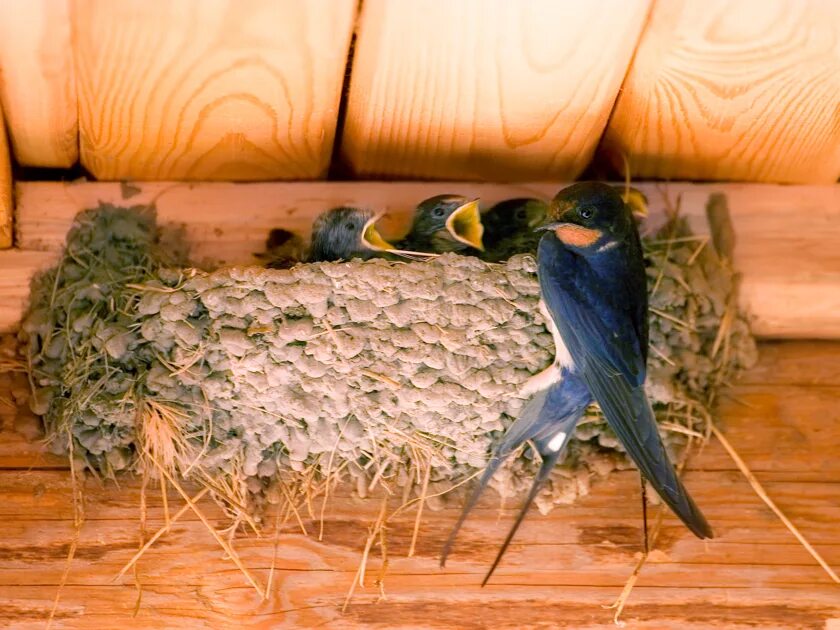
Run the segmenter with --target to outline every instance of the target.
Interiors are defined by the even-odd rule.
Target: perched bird
[[[485,249],[482,259],[492,262],[501,262],[516,254],[525,253],[535,253],[541,234],[534,230],[544,219],[548,206],[544,201],[533,198],[513,198],[498,203],[485,212],[481,218],[485,228],[483,241]]]
[[[556,356],[554,364],[530,381],[527,388],[536,393],[502,439],[478,487],[444,549],[443,563],[461,524],[500,461],[528,438],[532,440],[543,457],[543,465],[519,516],[485,580],[489,579],[529,506],[565,446],[577,422],[591,400],[597,401],[608,423],[642,474],[665,502],[696,536],[709,539],[714,535],[708,523],[687,492],[667,456],[645,390],[648,331],[647,287],[641,243],[631,209],[616,188],[600,183],[578,183],[559,192],[550,205],[546,221],[538,229],[548,231],[540,240],[538,251],[538,275],[547,323],[555,338]]]
[[[308,259],[309,262],[345,260],[356,258],[367,259],[373,257],[386,255],[387,252],[395,249],[393,245],[383,239],[374,225],[379,217],[370,211],[352,207],[338,207],[322,213],[313,224],[311,243]]]
[[[478,200],[471,200],[461,195],[446,194],[427,198],[415,208],[411,229],[405,238],[397,244],[397,249],[409,252],[434,253],[456,252],[467,253],[471,250],[483,251],[482,237],[484,229],[481,220]]]

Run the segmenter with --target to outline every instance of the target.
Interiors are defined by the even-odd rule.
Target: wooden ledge
[[[261,251],[269,229],[280,226],[307,236],[314,217],[325,209],[340,204],[357,204],[387,211],[382,224],[386,236],[400,234],[406,229],[412,206],[425,197],[445,191],[480,197],[486,207],[502,199],[518,196],[551,196],[563,185],[558,183],[535,184],[323,182],[281,183],[53,183],[25,182],[17,184],[16,244],[24,252],[0,251],[0,331],[13,329],[20,318],[22,299],[28,292],[28,281],[39,259],[33,252],[59,252],[74,216],[83,209],[95,206],[101,201],[124,205],[156,203],[160,222],[183,227],[196,265],[253,264],[253,253]],[[840,338],[840,186],[789,186],[758,184],[638,183],[650,200],[652,225],[662,221],[667,203],[678,205],[696,232],[706,232],[705,208],[710,193],[725,194],[736,233],[735,266],[743,274],[742,301],[753,317],[753,331],[762,338]],[[39,261],[48,263],[53,257],[42,256]]]

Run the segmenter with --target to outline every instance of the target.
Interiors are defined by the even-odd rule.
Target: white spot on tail
[[[574,362],[555,324],[553,319],[546,306],[542,298],[539,302],[539,309],[545,321],[546,326],[552,334],[555,346],[555,356],[554,363],[562,368],[571,369],[574,367]]]
[[[558,452],[562,447],[567,437],[567,433],[560,431],[552,438],[548,445],[549,450],[554,452]]]

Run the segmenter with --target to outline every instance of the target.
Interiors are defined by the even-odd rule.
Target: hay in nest
[[[525,401],[518,393],[526,380],[553,360],[553,343],[537,309],[539,294],[533,256],[519,255],[499,265],[449,253],[427,262],[361,261],[303,264],[288,270],[234,267],[208,272],[178,266],[164,255],[152,209],[102,207],[80,214],[68,236],[66,249],[58,265],[34,280],[30,307],[22,327],[34,389],[32,409],[43,416],[52,450],[73,455],[79,464],[110,477],[120,471],[199,481],[240,520],[251,521],[265,502],[281,502],[293,488],[327,494],[331,483],[350,480],[362,497],[379,486],[406,497],[422,488],[425,496],[439,495],[485,466],[493,440],[514,420]],[[676,218],[645,243],[651,292],[651,343],[648,388],[667,447],[678,450],[688,436],[705,432],[715,390],[756,358],[755,344],[742,315],[725,316],[735,284],[732,273],[703,238],[692,236]],[[578,429],[568,455],[538,499],[541,510],[587,493],[591,476],[630,466],[619,443],[594,406]],[[527,447],[493,481],[503,497],[526,489],[538,464]],[[726,327],[726,352],[719,352],[721,320]]]

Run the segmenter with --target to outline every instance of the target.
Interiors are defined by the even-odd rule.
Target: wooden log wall
[[[275,536],[273,515],[268,514],[262,538],[237,529],[231,541],[245,566],[262,586],[272,581],[267,599],[262,601],[194,514],[187,512],[140,560],[136,572],[114,579],[140,546],[141,482],[124,474],[116,485],[89,478],[85,484],[85,523],[74,536],[72,486],[67,462],[27,439],[37,425],[29,412],[14,405],[14,392],[28,388],[25,375],[0,373],[0,626],[17,630],[42,630],[53,606],[72,542],[76,551],[56,608],[52,629],[168,628],[237,629],[312,628],[430,630],[553,628],[614,630],[612,604],[635,565],[641,538],[638,474],[630,469],[593,484],[588,497],[543,516],[532,509],[489,586],[478,585],[519,508],[518,500],[501,504],[493,492],[486,495],[467,522],[445,570],[438,568],[439,551],[458,515],[458,500],[441,510],[425,510],[414,557],[407,557],[416,511],[408,510],[388,524],[386,539],[388,565],[384,571],[379,540],[371,548],[364,587],[359,588],[345,613],[341,610],[381,504],[377,499],[356,500],[340,489],[324,513],[323,539],[318,540],[320,500],[314,501],[314,516],[301,509],[307,537],[292,518]],[[840,623],[840,590],[750,488],[720,444],[714,440],[689,462],[685,482],[715,528],[716,539],[700,542],[669,513],[622,616],[629,630],[741,630],[836,629]],[[840,344],[785,341],[761,346],[761,360],[722,401],[721,425],[764,487],[832,567],[840,569],[837,523],[840,518],[840,415],[839,410]],[[165,524],[160,490],[152,484],[146,494],[145,540]],[[207,498],[199,506],[214,528],[223,529],[229,522]],[[169,486],[169,514],[183,508],[183,499]],[[383,574],[384,599],[376,585]],[[401,500],[394,496],[388,508],[394,510]]]
[[[129,187],[115,183],[84,183],[24,182],[17,184],[16,250],[0,251],[0,332],[16,328],[29,292],[29,279],[36,270],[55,261],[75,214],[86,208],[94,207],[101,201],[124,205],[156,203],[160,223],[183,227],[194,263],[210,268],[222,264],[256,264],[253,254],[262,250],[271,227],[281,226],[308,238],[313,219],[327,208],[345,204],[366,206],[387,212],[380,222],[386,237],[403,235],[414,205],[426,197],[447,191],[481,198],[485,207],[503,199],[521,196],[551,197],[563,184],[555,183],[532,184],[313,182],[283,183],[139,183]],[[667,205],[678,206],[698,234],[707,231],[706,207],[710,194],[721,193],[726,197],[736,233],[735,266],[743,275],[741,294],[744,308],[751,313],[753,330],[759,337],[840,339],[840,251],[826,243],[840,243],[840,186],[776,186],[760,184],[674,184],[638,184],[650,199],[651,228],[662,221]]]
[[[19,164],[26,166],[55,167],[69,167],[78,161],[78,103],[76,89],[76,78],[72,56],[69,0],[4,0],[0,5],[0,70],[1,82],[0,99],[6,112],[16,159]]]
[[[578,178],[596,154],[595,164],[623,175],[626,156],[633,177],[809,183],[831,183],[840,177],[840,125],[836,124],[840,83],[840,4],[829,0],[595,0],[588,2],[477,0],[177,0],[4,0],[0,5],[0,100],[6,110],[15,159],[26,166],[69,166],[77,160],[97,179],[194,180],[316,179],[326,177],[334,154],[336,172],[365,177],[529,181]],[[350,64],[350,42],[354,32],[357,39]],[[346,116],[338,120],[342,97]]]

